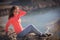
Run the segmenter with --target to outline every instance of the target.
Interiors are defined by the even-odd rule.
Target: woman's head
[[[14,16],[18,14],[19,7],[17,6],[13,6],[10,11],[9,15],[9,19]]]

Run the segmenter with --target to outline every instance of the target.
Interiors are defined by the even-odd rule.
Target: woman
[[[26,12],[22,10],[21,9],[20,11],[18,6],[13,6],[10,11],[10,12],[7,24],[6,25],[6,29],[5,29],[7,33],[8,31],[8,27],[12,24],[14,28],[16,34],[18,34],[18,37],[23,37],[24,36],[30,32],[36,32],[34,33],[40,34],[40,32],[35,29],[37,28],[35,28],[31,25],[27,27],[24,29],[22,27],[21,23],[21,19],[20,18],[26,14]],[[20,23],[19,24],[19,22],[20,22]]]
[[[23,30],[22,25],[18,23],[20,22],[21,24],[21,19],[19,18],[23,16],[27,13],[25,11],[21,10],[20,11],[18,6],[13,6],[10,11],[8,21],[6,25],[6,32],[8,32],[8,28],[10,25],[11,24],[12,24],[16,33],[17,34]]]

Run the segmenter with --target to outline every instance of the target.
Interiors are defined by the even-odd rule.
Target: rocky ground
[[[4,30],[2,28],[4,27],[0,27],[0,40],[60,40],[60,39],[55,39],[57,38],[52,39],[54,38],[50,35],[52,34],[46,34],[38,35],[34,33],[30,33],[21,38],[17,38],[17,37],[16,33],[11,30],[7,33],[9,34],[6,34]]]
[[[0,40],[43,40],[47,39],[46,36],[47,35],[38,35],[34,33],[30,33],[25,36],[21,38],[15,38],[17,37],[16,33],[13,32],[12,34],[10,31],[10,34],[9,32],[7,36],[6,34],[3,29],[1,32],[0,30]]]

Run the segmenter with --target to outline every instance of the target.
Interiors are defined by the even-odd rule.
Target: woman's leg
[[[17,37],[22,37],[31,32],[33,32],[39,35],[41,35],[41,33],[32,25],[30,25],[26,28],[22,31],[22,32],[17,35]]]

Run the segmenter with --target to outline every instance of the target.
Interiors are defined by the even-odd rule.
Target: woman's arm
[[[19,15],[18,13],[17,18],[21,17],[25,15],[26,15],[26,11],[20,10],[19,11]]]

